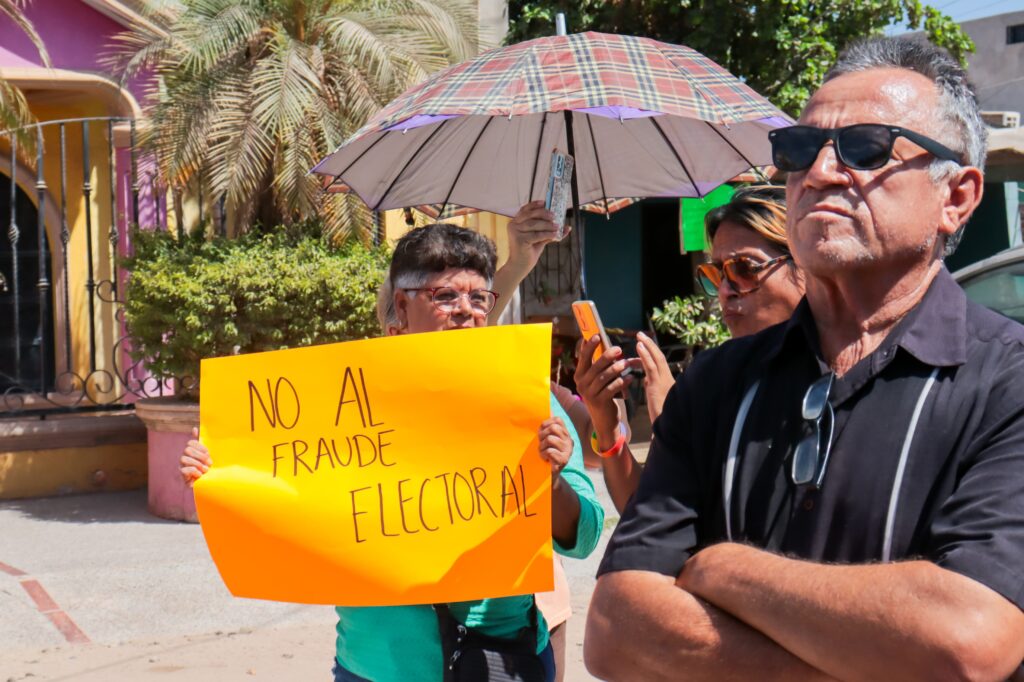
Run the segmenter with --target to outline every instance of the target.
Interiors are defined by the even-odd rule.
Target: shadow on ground
[[[0,501],[0,511],[11,511],[42,521],[52,521],[76,524],[89,523],[142,523],[163,525],[181,523],[158,518],[147,511],[147,491],[143,489],[134,491],[73,495],[54,497]]]

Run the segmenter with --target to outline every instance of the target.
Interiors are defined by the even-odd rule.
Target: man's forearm
[[[625,571],[602,576],[598,581],[588,615],[584,653],[588,669],[599,678],[616,681],[722,680],[826,680],[830,678],[806,664],[766,637],[722,611],[675,586],[671,578],[643,571]]]
[[[1006,679],[1024,656],[1024,617],[1015,605],[981,584],[925,561],[866,565],[827,565],[790,559],[748,546],[726,543],[707,548],[689,560],[677,584],[747,624],[813,666],[843,680]]]

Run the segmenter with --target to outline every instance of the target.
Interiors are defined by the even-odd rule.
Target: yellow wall
[[[69,448],[7,452],[0,450],[0,499],[12,499],[78,493],[134,489],[144,487],[147,481],[147,446],[145,442]],[[103,484],[97,484],[96,471],[102,471]]]

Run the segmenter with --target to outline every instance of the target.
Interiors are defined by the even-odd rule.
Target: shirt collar
[[[944,265],[938,273],[919,304],[906,315],[889,336],[883,345],[897,345],[925,364],[932,366],[955,366],[965,364],[967,355],[967,343],[966,322],[967,299],[963,290],[955,281]]]
[[[928,366],[954,366],[966,363],[966,317],[967,299],[962,289],[943,266],[920,301],[896,326],[875,352],[882,351],[883,356],[892,357],[884,351],[898,346]],[[817,330],[809,304],[805,297],[799,303],[792,316],[784,325],[783,331],[766,351],[765,360],[771,362],[786,346],[799,341],[819,359],[821,354]]]
[[[821,356],[816,326],[806,296],[800,300],[789,320],[781,324],[783,330],[766,349],[764,357],[766,361],[770,362],[786,348],[796,343],[806,349],[810,349],[817,357]]]

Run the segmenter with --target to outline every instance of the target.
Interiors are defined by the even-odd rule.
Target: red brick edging
[[[39,581],[35,580],[22,571],[0,561],[0,570],[18,579],[21,586],[28,594],[42,614],[46,616],[69,643],[89,643],[90,639],[85,634],[59,606],[48,593]]]

